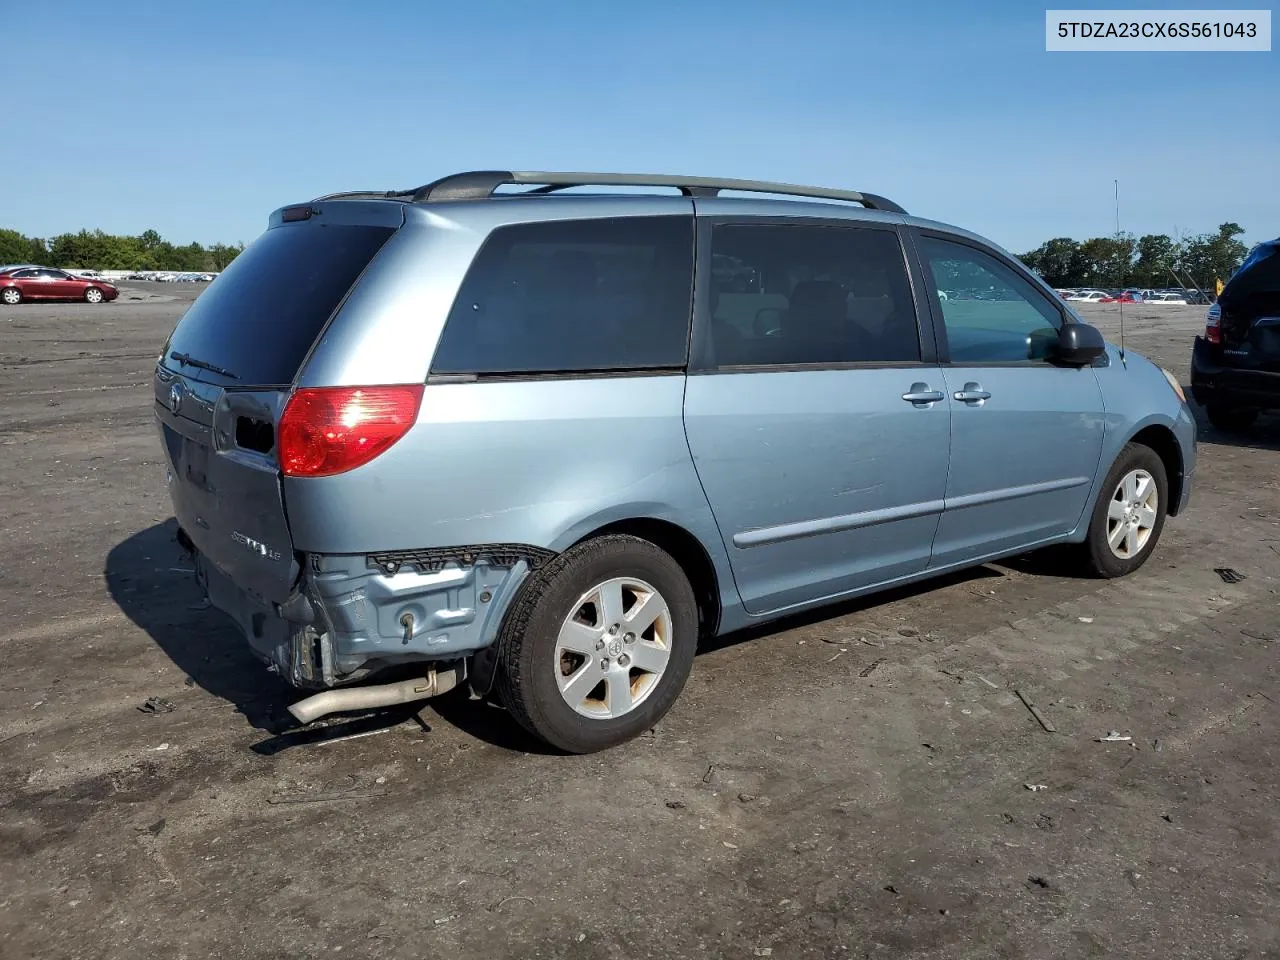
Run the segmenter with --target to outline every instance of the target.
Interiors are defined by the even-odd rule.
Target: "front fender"
[[[1179,493],[1169,509],[1170,516],[1179,514],[1188,501],[1196,460],[1196,421],[1188,405],[1175,394],[1160,368],[1145,357],[1130,350],[1126,351],[1122,360],[1118,348],[1108,345],[1109,364],[1095,368],[1103,398],[1105,423],[1103,449],[1088,501],[1092,505],[1100,494],[1103,482],[1124,447],[1145,431],[1158,430],[1171,440],[1178,459],[1178,475],[1170,477],[1171,487],[1176,487]],[[1084,540],[1092,513],[1091,509],[1086,512],[1070,539],[1077,541]]]

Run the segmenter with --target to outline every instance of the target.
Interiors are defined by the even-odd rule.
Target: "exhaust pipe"
[[[462,663],[446,670],[438,671],[433,667],[426,677],[389,684],[343,688],[324,691],[295,703],[287,709],[301,724],[308,724],[319,718],[333,713],[391,706],[429,698],[453,689],[466,677]]]

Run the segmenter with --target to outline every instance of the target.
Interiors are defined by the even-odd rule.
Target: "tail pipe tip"
[[[452,690],[465,679],[463,665],[459,665],[443,670],[433,669],[424,677],[388,684],[342,688],[323,691],[292,704],[288,709],[292,716],[304,725],[323,717],[335,713],[391,706],[427,699]]]

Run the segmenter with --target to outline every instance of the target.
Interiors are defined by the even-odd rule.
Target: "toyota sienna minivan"
[[[619,744],[653,726],[682,692],[700,640],[875,591],[1059,543],[1077,552],[1082,569],[1102,578],[1128,575],[1150,558],[1166,518],[1187,506],[1195,463],[1195,425],[1177,380],[1139,355],[1113,346],[1009,253],[968,231],[912,216],[876,194],[760,182],[640,175],[482,171],[449,176],[414,190],[337,194],[275,210],[264,233],[218,277],[178,322],[155,366],[155,412],[180,539],[213,606],[233,619],[260,660],[308,695],[289,708],[299,721],[426,698],[459,686],[499,699],[519,723],[560,750],[585,753]]]

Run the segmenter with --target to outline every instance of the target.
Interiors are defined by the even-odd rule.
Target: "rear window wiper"
[[[191,357],[189,354],[177,352],[170,353],[170,358],[177,361],[182,365],[195,367],[208,370],[215,373],[234,379],[240,379],[236,374],[224,368],[208,362]]]

